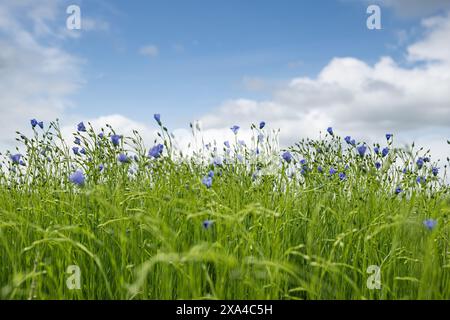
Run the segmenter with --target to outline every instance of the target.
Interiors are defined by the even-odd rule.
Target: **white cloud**
[[[147,45],[140,48],[139,53],[142,55],[152,58],[157,57],[159,54],[159,50],[157,46],[155,45]]]
[[[394,132],[402,143],[416,139],[425,142],[421,137],[433,139],[432,143],[440,154],[447,154],[446,135],[450,134],[450,56],[448,40],[450,36],[450,14],[443,16],[426,19],[421,23],[426,33],[421,40],[408,46],[406,55],[409,61],[420,62],[406,67],[400,65],[389,57],[382,57],[373,66],[353,57],[333,58],[315,78],[303,77],[292,79],[289,84],[273,93],[273,99],[266,101],[257,101],[241,99],[227,101],[215,111],[205,115],[201,119],[207,129],[228,130],[229,125],[237,121],[244,127],[261,120],[266,120],[272,127],[281,129],[281,141],[285,144],[290,144],[305,136],[316,136],[328,126],[333,126],[341,135],[350,134],[362,139],[379,140],[387,132]]]
[[[63,1],[55,0],[40,1],[28,0],[2,1],[0,5],[0,110],[2,115],[0,119],[0,150],[15,147],[15,130],[29,133],[29,119],[34,118],[48,122],[57,118],[68,118],[67,109],[73,106],[70,100],[71,94],[75,93],[84,82],[81,72],[81,68],[84,61],[73,54],[61,48],[64,40],[70,38],[79,38],[83,32],[104,31],[109,31],[109,23],[102,19],[87,16],[82,13],[82,31],[68,30],[61,22],[61,17],[67,17]]]
[[[406,67],[398,64],[391,57],[382,57],[373,65],[352,57],[334,58],[322,69],[316,77],[300,77],[292,79],[287,85],[273,92],[273,99],[265,101],[258,101],[247,99],[238,99],[226,101],[216,109],[200,118],[203,127],[203,142],[216,141],[220,147],[225,140],[235,141],[229,126],[236,124],[241,126],[238,138],[249,142],[251,135],[250,124],[265,120],[271,128],[280,129],[281,144],[287,145],[297,141],[303,137],[318,137],[319,132],[332,125],[338,134],[345,135],[349,134],[358,139],[383,141],[385,132],[394,133],[398,143],[411,143],[431,147],[435,158],[445,159],[450,150],[446,142],[450,132],[450,92],[448,85],[450,81],[450,54],[446,46],[446,39],[450,38],[450,15],[425,19],[422,24],[425,34],[423,38],[407,47],[406,56],[410,62],[421,62]],[[140,128],[151,141],[155,136],[154,131],[144,125],[119,117],[114,127],[121,128]],[[182,150],[186,150],[189,143],[193,144],[190,131],[178,128],[174,133]],[[200,137],[196,145],[201,147],[202,141]],[[101,122],[112,121],[106,118],[98,120]]]
[[[59,7],[56,1],[37,2],[23,0],[23,1],[0,2],[0,113],[0,146],[5,147],[11,147],[14,143],[14,132],[29,127],[29,116],[46,121],[53,120],[60,115],[70,104],[68,97],[75,92],[83,81],[80,72],[81,60],[53,44],[48,44],[57,38],[51,31],[50,23],[55,19],[55,13]],[[31,23],[25,24],[22,19],[25,15]]]
[[[445,16],[437,16],[425,19],[422,21],[422,25],[426,30],[427,36],[422,40],[412,45],[408,49],[408,58],[413,61],[420,61],[418,60],[432,61],[445,62],[450,65],[450,43],[449,39],[450,31],[450,13]]]
[[[281,129],[280,139],[286,145],[306,136],[315,137],[328,126],[333,126],[337,132],[351,135],[358,139],[377,140],[387,132],[392,132],[402,141],[416,140],[423,145],[431,145],[441,158],[448,154],[445,135],[450,135],[450,44],[450,14],[423,19],[424,38],[408,46],[405,54],[412,65],[407,67],[400,65],[390,57],[383,57],[373,65],[352,57],[333,58],[316,77],[300,77],[292,79],[288,84],[274,92],[272,100],[262,101],[239,99],[225,101],[218,109],[206,114],[200,119],[205,129],[203,135],[207,141],[216,140],[220,144],[225,140],[235,139],[229,127],[236,123],[241,126],[240,139],[248,141],[250,137],[249,125],[264,119],[271,128]],[[70,103],[68,97],[77,90],[83,80],[80,74],[81,60],[55,45],[62,34],[54,34],[51,25],[58,7],[58,1],[39,3],[29,0],[0,2],[0,113],[0,144],[12,145],[15,130],[28,126],[28,119],[24,119],[24,115],[30,115],[44,121],[52,120],[61,115]],[[134,121],[120,115],[110,115],[90,120],[96,129],[110,123],[120,134],[129,135],[136,128],[149,144],[155,138],[155,130],[143,123]],[[177,129],[174,133],[184,151],[190,141],[188,130]],[[243,83],[254,89],[268,90],[264,79],[246,78]],[[139,53],[152,58],[158,56],[160,50],[154,44],[140,48]],[[108,25],[87,20],[87,29],[107,30]],[[30,17],[31,25],[23,25],[23,15]],[[72,126],[63,128],[68,137],[74,130]]]

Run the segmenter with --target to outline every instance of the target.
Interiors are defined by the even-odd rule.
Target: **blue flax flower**
[[[435,167],[433,167],[432,170],[432,174],[435,176],[437,176],[439,172],[439,168]]]
[[[236,136],[236,134],[237,134],[240,128],[239,126],[235,125],[234,126],[230,128]]]
[[[420,157],[416,162],[417,165],[420,170],[423,166],[424,164],[424,159]]]
[[[208,229],[212,226],[213,222],[212,220],[206,220],[202,222],[202,225],[204,229]]]
[[[282,158],[287,162],[290,163],[292,159],[292,156],[290,152],[288,151],[287,151],[282,154]]]
[[[38,125],[38,121],[35,119],[33,119],[30,121],[32,128],[34,128]]]
[[[382,152],[382,157],[386,157],[388,155],[389,151],[389,150],[387,147],[383,149]]]
[[[261,121],[259,125],[259,128],[262,129],[265,127],[266,123],[263,121]]]
[[[129,158],[126,154],[120,153],[122,154],[119,154],[117,159],[118,159],[119,162],[123,163],[127,163],[129,162]]]
[[[337,172],[332,166],[329,170],[329,174],[332,175],[333,175]]]
[[[341,181],[346,180],[346,176],[345,173],[340,173],[339,176],[339,178]]]
[[[401,187],[397,187],[395,190],[395,194],[400,194],[403,190],[402,191]]]
[[[73,183],[79,186],[80,186],[84,185],[85,179],[85,177],[82,171],[78,170],[71,175],[70,174],[69,180]]]
[[[115,134],[110,137],[111,139],[112,144],[115,146],[119,146],[121,137],[120,135]]]
[[[432,230],[436,227],[437,223],[437,221],[433,219],[427,219],[423,221],[424,226],[429,230],[431,231]]]
[[[335,134],[333,132],[333,131],[332,127],[328,127],[327,130],[327,132],[331,135]]]
[[[212,184],[212,178],[209,176],[207,176],[203,178],[202,181],[202,182],[208,189],[211,188]]]
[[[416,181],[418,182],[416,183],[422,184],[426,182],[426,178],[421,176],[419,176],[420,177],[417,177]]]
[[[151,158],[159,158],[161,155],[163,151],[164,147],[162,144],[158,144],[154,146],[149,150],[148,157]]]
[[[223,164],[223,159],[219,156],[217,156],[213,158],[212,163],[216,166],[222,166]]]
[[[393,135],[393,134],[388,133],[387,135],[386,133],[386,139],[389,141]]]
[[[375,165],[376,169],[380,169],[381,165],[381,163],[380,162],[376,162]]]
[[[366,153],[367,147],[364,145],[362,145],[358,147],[357,150],[360,156],[363,157],[364,157],[365,153]]]
[[[160,114],[154,114],[154,117],[155,121],[159,124],[157,125],[161,125],[161,119]]]
[[[15,154],[10,156],[11,161],[15,164],[19,164],[21,159],[21,154]]]
[[[83,122],[80,122],[77,126],[77,130],[80,132],[86,132],[86,128]]]

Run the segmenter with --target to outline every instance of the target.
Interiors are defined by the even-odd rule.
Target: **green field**
[[[229,148],[221,142],[205,146],[196,127],[191,125],[194,137],[189,155],[181,155],[167,129],[160,123],[160,133],[151,154],[137,133],[131,137],[114,136],[113,129],[107,126],[101,136],[87,124],[73,136],[81,141],[64,141],[55,121],[42,130],[36,125],[32,137],[17,136],[22,147],[18,152],[4,152],[0,180],[0,298],[7,299],[450,299],[449,205],[444,163],[438,163],[424,150],[411,147],[400,148],[395,145],[395,137],[381,137],[380,145],[366,144],[341,137],[339,133],[324,130],[319,140],[304,139],[287,149],[278,150],[275,132],[259,125],[251,126],[255,137],[244,145],[239,142],[239,131]],[[68,286],[74,278],[70,266],[79,267],[80,289]]]

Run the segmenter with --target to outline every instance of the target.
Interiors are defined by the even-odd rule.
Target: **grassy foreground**
[[[63,141],[57,121],[42,130],[33,120],[34,136],[29,139],[19,134],[18,140],[23,144],[22,153],[5,153],[0,178],[0,298],[5,299],[370,299],[450,299],[450,235],[448,189],[436,162],[425,152],[395,148],[391,135],[380,145],[365,145],[348,138],[342,139],[330,130],[319,140],[304,140],[286,150],[278,151],[274,137],[263,124],[252,126],[254,137],[244,145],[239,139],[239,128],[235,127],[236,141],[207,145],[199,142],[189,157],[180,155],[159,116],[154,116],[161,129],[158,140],[148,151],[137,133],[132,137],[119,136],[109,127],[99,133],[81,123],[73,141]],[[69,266],[78,266],[80,273],[80,289],[69,289],[74,270]],[[192,130],[196,141],[199,133],[194,124]]]

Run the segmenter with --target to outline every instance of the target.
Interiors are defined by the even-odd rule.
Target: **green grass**
[[[449,203],[446,186],[442,179],[431,174],[431,163],[418,170],[414,162],[421,153],[396,148],[389,142],[390,154],[385,158],[369,153],[361,158],[354,147],[346,145],[336,136],[327,135],[318,141],[304,140],[289,149],[294,158],[289,164],[282,160],[267,132],[265,141],[259,143],[260,155],[255,155],[256,138],[249,147],[231,146],[244,157],[243,163],[231,155],[221,167],[209,163],[214,151],[199,147],[193,157],[181,159],[173,147],[168,132],[163,126],[160,137],[165,146],[163,157],[150,160],[139,136],[121,139],[121,146],[113,147],[107,136],[101,140],[90,128],[87,133],[77,134],[86,148],[86,156],[70,156],[69,148],[62,142],[57,123],[43,133],[36,132],[33,138],[18,138],[24,145],[24,166],[13,164],[6,154],[0,181],[0,297],[4,299],[350,299],[450,299]],[[65,282],[71,275],[65,272],[70,264],[79,266],[81,273],[81,289],[69,290]],[[381,290],[369,289],[367,268],[372,265],[380,266]],[[67,180],[75,168],[82,168],[87,182],[81,188]],[[122,165],[115,160],[119,152],[137,155],[137,160]],[[206,188],[201,179],[211,170],[215,172],[212,188]],[[342,182],[337,174],[330,176],[327,172],[331,166],[347,175]],[[427,229],[422,222],[430,217],[438,222],[433,230]],[[306,159],[307,172],[302,176],[300,159]],[[427,182],[420,185],[416,181],[417,176],[427,176]],[[202,227],[205,220],[214,221],[210,228]],[[382,166],[378,171],[373,164],[378,158]],[[106,165],[102,173],[97,169],[100,163]],[[399,185],[403,190],[398,196],[394,191]],[[261,131],[254,127],[255,136]],[[401,173],[406,165],[409,172]],[[39,153],[46,149],[45,157]]]

